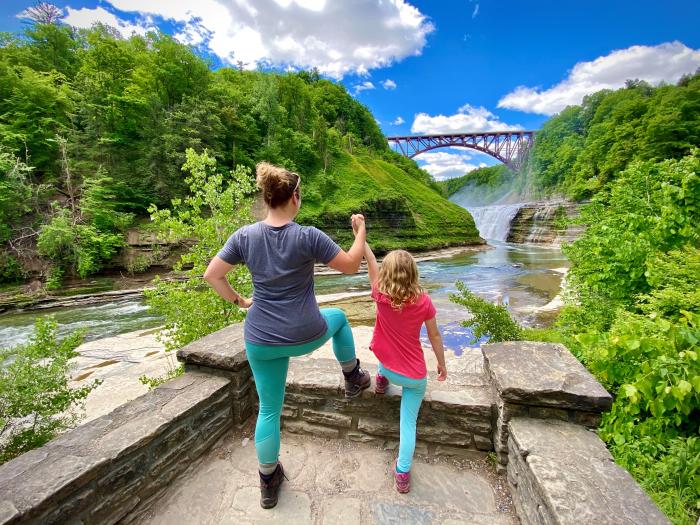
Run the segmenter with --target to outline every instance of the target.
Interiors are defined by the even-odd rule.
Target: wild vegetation
[[[321,78],[316,71],[282,74],[224,68],[213,71],[205,60],[167,35],[157,33],[123,39],[108,27],[98,25],[89,30],[76,30],[53,19],[48,23],[35,23],[20,34],[0,34],[0,253],[2,281],[21,280],[28,271],[27,259],[41,257],[48,264],[42,275],[49,286],[58,286],[65,275],[87,276],[96,272],[123,247],[126,228],[146,222],[150,204],[164,208],[187,194],[188,186],[181,170],[188,147],[200,153],[205,149],[223,171],[252,168],[257,161],[267,160],[303,174],[305,205],[301,219],[317,225],[337,220],[349,211],[367,211],[387,203],[385,216],[402,212],[410,223],[416,214],[413,248],[427,248],[478,240],[465,211],[446,202],[430,176],[411,162],[391,152],[369,109],[354,100],[342,85]],[[375,240],[389,247],[398,243],[389,230],[377,228]],[[387,184],[400,183],[402,191],[392,190]],[[443,221],[455,227],[441,230]]]
[[[76,356],[75,348],[81,344],[84,334],[78,331],[59,341],[56,331],[56,322],[49,317],[42,317],[36,323],[33,334],[27,344],[10,349],[0,350],[0,464],[5,462],[29,450],[43,445],[60,432],[72,426],[79,419],[82,403],[88,394],[99,384],[99,379],[79,388],[69,388],[70,360]]]
[[[563,342],[615,397],[611,412],[605,414],[598,434],[607,442],[615,459],[630,471],[675,524],[693,525],[700,512],[700,321],[700,149],[680,159],[633,161],[615,176],[583,207],[579,221],[587,227],[581,238],[563,249],[572,263],[567,279],[566,305],[552,329],[542,330],[520,328],[500,309],[462,289],[452,300],[467,307],[474,316],[467,322],[478,335],[493,335],[493,340],[524,339]]]

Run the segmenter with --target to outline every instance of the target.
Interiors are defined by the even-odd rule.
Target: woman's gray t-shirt
[[[242,227],[232,234],[217,256],[229,264],[245,263],[251,272],[254,289],[253,304],[249,309],[244,323],[244,338],[250,343],[275,346],[303,344],[321,337],[327,329],[325,319],[321,316],[314,292],[314,264],[317,260],[327,265],[342,249],[323,232],[314,227],[307,227],[291,222],[277,228],[260,222]]]

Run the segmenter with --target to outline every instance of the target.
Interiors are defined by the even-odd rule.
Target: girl
[[[299,211],[301,203],[300,175],[265,163],[259,163],[256,169],[258,185],[269,210],[264,221],[242,227],[232,235],[207,268],[204,277],[221,297],[243,308],[249,308],[244,325],[244,335],[247,357],[252,370],[259,399],[259,411],[255,433],[255,444],[259,465],[262,508],[272,508],[277,504],[280,486],[284,479],[284,471],[278,460],[280,445],[280,416],[284,398],[289,358],[310,353],[332,338],[334,352],[345,376],[345,397],[355,397],[371,384],[370,375],[362,369],[356,357],[353,336],[344,312],[336,308],[319,310],[314,293],[314,262],[320,261],[343,273],[356,273],[362,258],[366,234],[363,215],[353,215],[351,219],[356,236],[354,244],[347,254],[324,233],[313,227],[303,227],[293,221]],[[241,262],[247,265],[252,275],[254,291],[252,300],[241,296],[231,288],[226,276],[233,266]]]
[[[410,491],[410,470],[415,447],[417,417],[427,385],[427,372],[420,337],[421,326],[425,323],[429,339],[438,362],[438,381],[444,381],[447,376],[442,339],[435,318],[436,311],[429,296],[420,286],[417,266],[412,256],[405,250],[395,250],[386,255],[380,268],[369,246],[366,242],[364,252],[367,261],[369,278],[376,307],[376,323],[370,347],[379,361],[375,390],[376,394],[384,394],[390,382],[402,387],[400,415],[400,441],[398,457],[394,467],[394,474],[397,492],[406,493]]]

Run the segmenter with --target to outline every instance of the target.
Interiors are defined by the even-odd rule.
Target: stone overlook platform
[[[407,496],[394,492],[390,472],[398,441],[399,390],[393,387],[382,397],[369,390],[350,402],[342,397],[341,375],[329,344],[308,357],[291,359],[284,413],[281,459],[288,474],[276,509],[261,510],[252,433],[257,399],[239,325],[232,325],[178,350],[178,358],[185,363],[185,374],[63,435],[44,446],[0,466],[0,524],[254,523],[473,524],[658,524],[669,523],[626,471],[617,465],[593,430],[613,400],[563,345],[520,342],[490,344],[450,361],[448,381],[435,382],[434,361],[428,356],[429,385],[419,418],[412,490]],[[368,333],[357,331],[358,356],[372,373],[377,363],[365,346]]]

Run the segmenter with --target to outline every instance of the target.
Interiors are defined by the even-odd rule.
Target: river
[[[467,345],[469,334],[458,323],[466,317],[466,311],[449,300],[449,294],[455,291],[455,282],[460,279],[473,291],[491,301],[499,300],[508,305],[511,312],[521,323],[532,326],[546,324],[549,316],[535,310],[551,301],[558,292],[567,262],[559,248],[539,245],[506,243],[501,240],[507,233],[507,225],[496,223],[513,217],[511,208],[485,207],[471,209],[482,235],[490,238],[489,249],[469,251],[441,259],[425,261],[418,264],[423,284],[432,297],[438,311],[438,319],[448,346],[458,349]],[[37,317],[49,314],[54,315],[59,325],[59,335],[64,335],[76,329],[85,329],[88,341],[159,325],[163,321],[140,300],[128,299],[97,305],[37,311],[7,313],[0,316],[0,347],[9,347],[26,342]],[[368,290],[366,273],[351,276],[329,275],[316,276],[316,293],[321,294]],[[366,324],[371,316],[371,309],[368,315],[359,315],[355,324]],[[367,310],[373,307],[366,303],[363,308]]]

